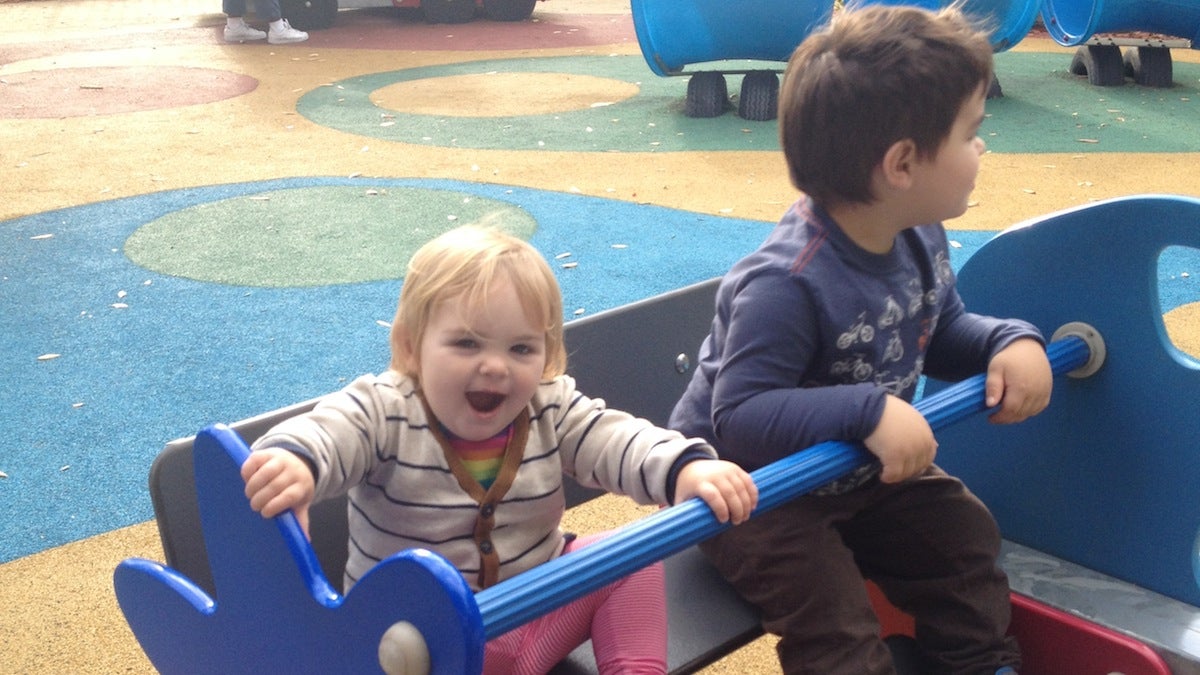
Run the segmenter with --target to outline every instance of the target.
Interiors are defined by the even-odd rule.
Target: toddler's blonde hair
[[[566,351],[563,342],[563,313],[561,292],[554,274],[541,254],[527,242],[486,224],[460,226],[428,242],[415,253],[409,263],[390,335],[392,369],[416,378],[417,374],[408,370],[409,359],[419,359],[418,350],[433,311],[443,301],[463,296],[471,309],[481,307],[486,301],[492,284],[501,278],[512,283],[530,321],[545,328],[546,362],[542,377],[549,379],[563,374],[566,369]]]

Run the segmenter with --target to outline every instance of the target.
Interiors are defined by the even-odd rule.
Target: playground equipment
[[[696,64],[736,60],[786,62],[797,45],[812,31],[829,20],[833,9],[831,0],[811,0],[733,3],[719,0],[632,0],[631,7],[637,38],[646,62],[655,74],[663,77],[682,75],[685,67]],[[726,63],[722,69],[700,71],[690,75],[684,113],[691,117],[714,117],[723,113],[729,105],[725,74],[744,73],[738,112],[741,117],[753,120],[774,119],[779,83],[775,70],[741,68]]]
[[[1091,378],[1067,381],[1043,415],[1003,430],[971,420],[939,434],[939,464],[962,479],[990,506],[1007,541],[1075,565],[1071,583],[1047,583],[1062,573],[1044,560],[1013,554],[1023,572],[1009,574],[1016,589],[1038,585],[1041,598],[1093,620],[1137,634],[1159,646],[1177,672],[1200,672],[1194,662],[1187,671],[1176,662],[1196,658],[1197,650],[1183,642],[1194,630],[1200,598],[1196,574],[1196,530],[1200,523],[1200,416],[1191,395],[1200,385],[1200,364],[1170,343],[1160,314],[1157,264],[1166,247],[1200,248],[1200,200],[1152,196],[1112,200],[1056,214],[1052,228],[1036,225],[1007,231],[983,247],[990,255],[970,257],[960,272],[959,290],[971,310],[988,314],[1019,309],[1021,317],[1051,332],[1065,310],[1102,333],[1109,354],[1103,368]],[[998,444],[1012,450],[1003,453],[971,451]],[[1097,573],[1128,583],[1093,583]]]
[[[453,675],[481,672],[484,642],[656,561],[679,552],[726,528],[698,498],[655,513],[605,540],[472,595],[464,579],[446,560],[422,550],[403,551],[381,562],[343,598],[329,584],[299,524],[289,512],[270,523],[248,508],[238,470],[250,450],[236,432],[222,424],[203,429],[194,441],[195,481],[217,600],[186,577],[158,563],[138,559],[124,561],[115,572],[116,594],[133,630],[155,667],[162,673],[317,672],[336,662],[339,672],[372,672],[378,664],[387,671]],[[761,513],[847,473],[871,457],[859,446],[831,441],[756,471]],[[917,403],[935,430],[984,408],[982,375]],[[1079,332],[1050,345],[1050,359],[1057,373],[1088,368],[1102,350],[1094,333]]]
[[[520,21],[529,18],[538,0],[281,0],[282,15],[295,27],[302,30],[324,29],[332,26],[339,8],[393,7],[420,9],[428,23],[462,23],[470,21],[480,12],[490,20],[499,21]]]
[[[780,65],[767,68],[753,61],[785,63],[806,36],[832,19],[832,0],[779,0],[733,3],[716,0],[632,0],[631,5],[636,34],[644,57],[651,70],[660,77],[690,75],[684,113],[692,117],[716,117],[729,107],[725,75],[744,74],[738,102],[738,115],[748,120],[770,120],[776,115]],[[962,10],[990,22],[993,49],[998,52],[1011,48],[1027,35],[1037,17],[1036,0],[966,0]],[[947,4],[933,0],[867,0],[863,4],[906,4],[935,9]],[[703,64],[706,68],[685,73],[686,67]],[[750,64],[730,62],[750,60]]]
[[[1200,649],[1190,637],[1200,618],[1193,562],[1200,507],[1194,485],[1200,422],[1191,405],[1199,365],[1166,342],[1157,300],[1156,258],[1166,246],[1200,247],[1200,200],[1138,196],[1051,215],[1006,231],[974,254],[960,273],[959,288],[974,311],[1027,318],[1056,338],[1047,350],[1055,370],[1077,376],[1059,379],[1050,409],[1020,426],[993,426],[976,419],[983,408],[980,376],[941,389],[933,382],[917,405],[939,432],[939,463],[962,477],[996,512],[1006,539],[1002,560],[1014,589],[1014,631],[1025,645],[1024,674],[1120,672],[1130,675],[1200,672]],[[697,499],[657,512],[608,539],[471,596],[453,569],[431,553],[403,552],[383,562],[343,598],[325,578],[341,569],[318,559],[289,513],[267,522],[247,507],[237,469],[247,449],[233,429],[217,426],[172,447],[192,453],[206,552],[180,557],[179,541],[195,538],[200,527],[169,509],[160,509],[160,498],[187,501],[178,481],[152,488],[165,550],[172,566],[211,569],[212,591],[175,569],[137,558],[120,564],[114,575],[118,601],[154,666],[167,673],[327,670],[329,657],[345,672],[372,671],[400,660],[435,673],[476,673],[484,641],[649,562],[666,557],[674,671],[687,673],[714,658],[713,639],[732,649],[754,636],[754,617],[695,556],[691,544],[723,528]],[[612,379],[598,391],[617,406],[638,410],[636,398],[648,395],[647,412],[661,421],[684,383],[695,345],[707,329],[714,283],[707,283],[568,325],[567,343],[586,370],[582,378]],[[851,469],[867,456],[856,446],[827,442],[757,471],[762,511]],[[693,625],[676,619],[675,604],[708,601],[707,611],[689,608],[737,636],[695,638]],[[248,438],[314,404],[308,402],[235,425]],[[321,514],[312,513],[313,546],[344,548],[344,509],[341,533],[322,543]],[[903,616],[880,603],[885,634],[905,632]],[[625,327],[640,327],[633,349],[620,339]],[[690,345],[681,353],[673,347],[682,334]]]
[[[1091,84],[1098,86],[1114,86],[1123,84],[1127,75],[1140,85],[1163,88],[1174,84],[1170,48],[1190,48],[1200,36],[1200,3],[1195,0],[1041,0],[1040,10],[1046,30],[1055,41],[1064,46],[1078,46],[1070,67],[1072,73],[1087,76]]]
[[[1032,28],[1037,18],[1039,9],[1037,0],[965,0],[960,8],[965,13],[982,21],[991,28],[990,37],[993,51],[999,53],[1012,48],[1026,37]],[[952,3],[938,0],[868,0],[868,4],[899,5],[913,5],[932,10],[937,10]]]

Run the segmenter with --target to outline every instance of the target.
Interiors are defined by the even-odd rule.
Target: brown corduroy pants
[[[786,675],[891,675],[895,671],[865,590],[864,577],[875,581],[892,603],[916,618],[916,638],[938,672],[966,675],[990,675],[1003,665],[1019,666],[1019,651],[1014,639],[1005,635],[1011,615],[1007,578],[996,564],[1000,542],[998,527],[987,508],[959,481],[933,466],[921,476],[893,486],[875,480],[839,496],[804,496],[732,528],[700,545],[705,554],[744,597],[762,610],[764,630],[782,636],[777,648]]]

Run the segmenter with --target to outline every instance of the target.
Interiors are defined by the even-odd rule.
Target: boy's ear
[[[887,185],[895,189],[906,189],[911,186],[914,179],[913,172],[917,160],[916,143],[910,139],[903,139],[892,144],[885,153],[880,165],[882,177]]]

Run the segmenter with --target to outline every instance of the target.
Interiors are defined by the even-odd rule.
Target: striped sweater
[[[562,474],[572,475],[580,484],[626,495],[643,504],[668,504],[667,483],[673,464],[687,452],[698,450],[713,458],[717,454],[708,444],[653,425],[579,393],[569,375],[541,383],[525,413],[518,420],[497,479],[487,491],[476,482],[443,436],[411,379],[390,371],[360,377],[340,391],[327,396],[310,412],[281,422],[254,444],[253,448],[280,447],[310,459],[315,473],[316,500],[347,493],[350,539],[345,581],[346,590],[375,564],[396,551],[417,547],[437,552],[454,564],[476,591],[554,558],[561,553],[564,542],[560,524],[565,508]]]

